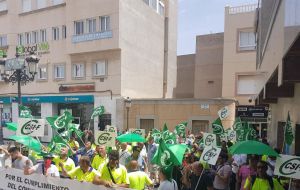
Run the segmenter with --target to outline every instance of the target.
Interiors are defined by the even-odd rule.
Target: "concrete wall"
[[[216,98],[221,97],[222,93],[222,83],[223,57],[223,53],[224,33],[218,33],[216,34],[212,34],[197,36],[196,49],[195,66],[194,98]]]
[[[194,96],[194,84],[195,76],[194,78],[195,70],[195,54],[189,54],[191,55],[186,55],[178,56],[177,59],[177,85],[174,92],[175,94],[175,98],[193,98]]]

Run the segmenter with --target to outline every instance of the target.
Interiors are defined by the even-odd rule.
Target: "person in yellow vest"
[[[107,163],[108,161],[106,153],[106,147],[103,145],[97,145],[95,151],[94,156],[92,161],[92,165],[91,165],[94,169],[98,170],[99,166],[104,163]]]
[[[130,170],[133,172],[128,173],[128,176],[130,184],[129,183],[129,188],[137,190],[141,190],[145,189],[146,186],[153,186],[153,183],[149,177],[145,172],[141,171],[139,171],[138,166],[138,162],[135,160],[131,160],[129,164]]]
[[[79,165],[79,166],[72,170],[68,172],[62,167],[62,162],[60,165],[62,168],[62,172],[65,173],[63,174],[68,176],[72,179],[75,179],[81,182],[91,182],[98,185],[104,185],[108,187],[112,187],[110,183],[105,181],[98,178],[99,174],[96,170],[91,167],[90,166],[90,158],[87,156],[83,156],[80,158]]]
[[[129,186],[129,180],[127,175],[127,171],[124,165],[119,164],[119,154],[117,150],[112,150],[109,154],[109,161],[108,163],[104,163],[101,165],[100,166],[98,170],[100,173],[100,179],[101,179],[114,184],[113,186],[128,188]]]
[[[75,168],[75,164],[73,160],[72,159],[68,157],[68,148],[63,147],[59,156],[54,157],[52,160],[55,164],[59,171],[62,178],[66,178],[67,176],[62,173],[62,168],[64,168],[67,172],[73,170]]]

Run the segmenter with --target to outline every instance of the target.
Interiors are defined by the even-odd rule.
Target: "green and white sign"
[[[232,130],[228,130],[227,133],[227,140],[232,142],[236,142],[236,131]]]
[[[201,155],[200,161],[203,162],[205,162],[212,165],[215,165],[218,159],[219,155],[221,151],[221,148],[219,148],[211,146],[212,147],[205,147],[202,154]]]
[[[143,136],[141,137],[145,137],[145,129],[136,129],[130,128],[129,131],[130,133],[134,133]]]
[[[106,131],[110,132],[114,132],[117,133],[117,128],[114,126],[106,125]]]
[[[225,107],[218,111],[219,118],[222,120],[228,117],[230,114],[229,108],[226,106]]]
[[[274,174],[280,176],[288,177],[289,178],[300,179],[300,157],[280,154],[280,157],[277,157],[275,167]]]
[[[203,142],[205,146],[217,146],[217,139],[215,134],[209,133],[204,133],[203,138]]]
[[[95,134],[95,143],[98,145],[104,145],[108,147],[114,147],[115,145],[116,133],[114,132],[101,131],[97,131]]]
[[[44,136],[45,120],[43,119],[37,119],[23,118],[19,118],[18,121],[18,127],[16,133],[16,135],[26,135],[36,137],[42,137]]]

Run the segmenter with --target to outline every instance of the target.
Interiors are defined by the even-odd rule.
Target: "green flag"
[[[105,109],[104,106],[100,106],[95,108],[94,108],[91,118],[92,119],[97,116],[100,116],[105,113]]]
[[[58,130],[63,129],[67,129],[68,124],[73,120],[73,117],[70,112],[66,111],[64,113],[55,119],[53,123],[52,128]]]
[[[162,135],[162,139],[163,139],[165,143],[170,144],[176,144],[177,141],[176,134],[173,133],[169,131],[167,126],[165,122],[163,129]]]
[[[11,123],[7,123],[5,124],[8,130],[15,131],[17,131],[17,123],[15,123],[9,122]]]
[[[288,111],[287,122],[286,120],[285,131],[285,143],[289,145],[291,145],[294,139],[294,137],[291,123],[290,116],[289,112]]]
[[[175,127],[175,131],[174,131],[176,135],[178,135],[180,137],[185,138],[186,132],[187,122],[183,122],[179,124]]]
[[[19,107],[20,112],[19,110],[20,114],[19,117],[22,118],[32,118],[32,112],[31,111],[28,107],[21,105]]]
[[[234,131],[235,129],[235,131],[238,130],[239,130],[243,128],[243,125],[241,120],[240,117],[237,117],[235,120],[235,121],[232,127]]]
[[[67,141],[60,136],[58,135],[57,135],[52,138],[50,143],[49,143],[48,147],[50,151],[48,152],[59,155],[61,151],[61,148],[68,148],[69,146],[67,145]],[[70,155],[70,150],[69,153]]]
[[[222,125],[222,123],[220,119],[220,118],[216,119],[212,124],[213,134],[220,135],[225,133],[224,129]]]
[[[256,140],[257,139],[257,135],[256,130],[251,127],[250,126],[247,130],[246,128],[247,133],[246,136],[246,140]]]
[[[180,165],[180,163],[176,158],[176,157],[172,151],[171,151],[163,140],[164,139],[160,139],[159,144],[159,146],[156,153],[153,158],[151,162],[154,164],[156,164],[162,167],[169,167],[175,165]]]
[[[152,128],[151,135],[154,139],[155,143],[157,143],[158,145],[160,138],[161,140],[162,135],[160,131],[160,130],[154,128],[153,130]]]
[[[80,125],[79,124],[69,123],[68,126],[68,132],[70,136],[72,133],[73,132],[80,138],[83,136],[84,132],[82,132],[79,128]]]

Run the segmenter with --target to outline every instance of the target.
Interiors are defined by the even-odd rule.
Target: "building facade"
[[[257,60],[256,65],[257,71],[266,73],[266,77],[261,80],[263,86],[260,90],[256,102],[259,105],[269,104],[271,110],[271,114],[269,128],[270,139],[272,144],[282,149],[284,140],[284,127],[286,123],[288,112],[290,113],[291,122],[295,136],[294,142],[292,145],[292,149],[295,154],[299,156],[300,154],[300,101],[300,77],[299,73],[300,69],[299,65],[300,59],[300,2],[295,0],[276,0],[272,1],[262,0],[260,6],[257,16],[258,20],[257,25],[257,35],[258,39],[257,48]]]
[[[103,104],[107,111],[100,122],[97,117],[94,122],[95,126],[102,123],[115,125],[122,129],[124,121],[123,115],[124,107],[124,97],[139,98],[168,98],[172,97],[176,82],[177,1],[159,0],[92,0],[88,2],[79,0],[1,0],[0,5],[0,25],[5,27],[0,28],[1,50],[6,52],[9,58],[13,58],[16,53],[16,47],[23,53],[35,52],[40,58],[36,80],[22,87],[22,103],[30,107],[33,111],[34,116],[43,118],[47,116],[60,114],[65,109],[71,111],[81,125],[87,126],[93,108]],[[5,101],[4,114],[4,119],[16,121],[18,116],[18,107],[15,100],[17,90],[16,85],[9,85],[0,81],[0,97]]]

